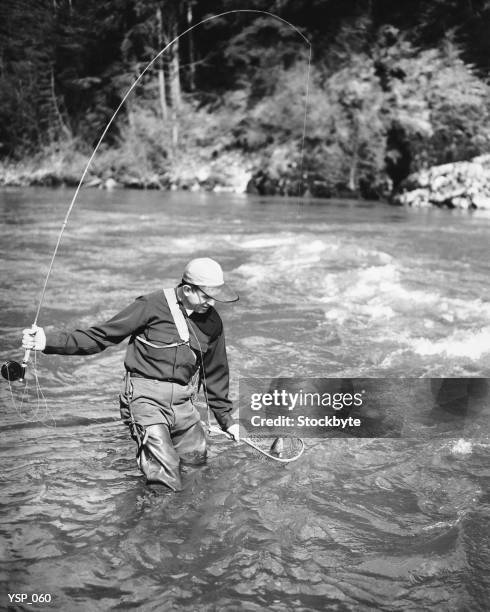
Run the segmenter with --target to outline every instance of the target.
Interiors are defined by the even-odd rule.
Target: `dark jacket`
[[[203,382],[209,403],[221,427],[225,428],[232,424],[231,412],[232,404],[228,397],[229,385],[229,373],[222,322],[216,310],[212,307],[205,314],[192,313],[189,317],[181,305],[181,309],[186,317],[190,333],[190,345],[184,344],[169,348],[155,348],[137,339],[138,336],[153,345],[160,346],[182,342],[180,338],[163,291],[158,291],[139,298],[107,322],[84,330],[76,330],[70,333],[48,334],[44,354],[86,355],[100,352],[130,337],[125,358],[126,371],[142,377],[173,382],[186,385],[197,371],[202,360],[204,373]]]

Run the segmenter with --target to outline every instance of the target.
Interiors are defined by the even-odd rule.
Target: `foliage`
[[[174,36],[208,16],[236,9],[240,12],[206,22],[183,37],[148,71],[116,119],[95,162],[94,172],[102,178],[112,177],[126,184],[166,187],[168,177],[189,160],[205,163],[239,153],[272,181],[268,188],[292,194],[300,182],[314,191],[320,183],[324,194],[346,190],[372,197],[399,183],[408,173],[430,164],[465,159],[490,150],[490,101],[487,77],[489,50],[487,31],[490,5],[482,0],[417,0],[405,4],[382,0],[333,2],[329,0],[250,0],[246,12],[239,0],[38,0],[4,0],[0,8],[0,158],[13,159],[35,154],[53,162],[58,172],[60,160],[73,167],[67,156],[52,153],[72,149],[87,155],[135,78]],[[309,48],[300,34],[281,20],[251,10],[270,12],[293,24],[314,44],[305,134],[305,93]]]
[[[383,65],[385,74],[390,75],[386,83],[386,113],[391,129],[397,129],[400,135],[398,142],[402,139],[409,146],[412,162],[410,170],[415,171],[423,166],[466,159],[490,148],[488,85],[476,75],[473,67],[464,63],[461,58],[461,51],[449,41],[437,49],[419,50],[409,42],[398,36],[398,42],[389,48],[378,52],[378,63]],[[397,156],[397,148],[387,151],[387,156]]]

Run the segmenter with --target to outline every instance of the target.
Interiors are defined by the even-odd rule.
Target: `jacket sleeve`
[[[221,428],[225,430],[228,427],[233,424],[234,420],[231,415],[232,409],[232,401],[228,398],[229,388],[229,372],[224,335],[223,330],[217,338],[212,341],[203,358],[204,373],[203,382],[206,392],[209,404]]]
[[[141,297],[105,323],[91,327],[85,330],[76,330],[70,333],[64,332],[56,332],[47,334],[46,346],[43,352],[47,354],[82,355],[95,354],[119,343],[145,325],[147,321],[146,308],[147,302],[145,297]]]

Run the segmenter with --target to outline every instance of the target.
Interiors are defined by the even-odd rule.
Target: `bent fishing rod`
[[[65,229],[83,183],[94,158],[114,120],[130,95],[145,74],[166,51],[181,38],[196,28],[215,19],[232,14],[245,13],[260,14],[268,16],[282,22],[299,34],[309,48],[308,66],[306,76],[305,99],[305,108],[303,122],[302,145],[300,176],[302,176],[303,156],[306,128],[310,73],[312,53],[312,46],[308,38],[295,26],[285,19],[271,12],[252,9],[236,9],[210,16],[191,26],[177,36],[158,52],[142,71],[129,88],[106,125],[84,169],[63,221],[51,259],[42,289],[36,313],[31,329],[34,335],[36,329],[39,316],[54,263]],[[1,367],[1,374],[9,383],[13,381],[24,382],[32,348],[25,349],[22,361],[7,360]]]

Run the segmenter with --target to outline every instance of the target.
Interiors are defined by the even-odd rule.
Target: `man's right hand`
[[[34,325],[30,328],[23,330],[22,347],[25,349],[29,349],[38,351],[42,351],[46,346],[46,337],[43,328]]]
[[[239,423],[234,423],[227,428],[226,431],[236,442],[240,442],[240,428]]]

